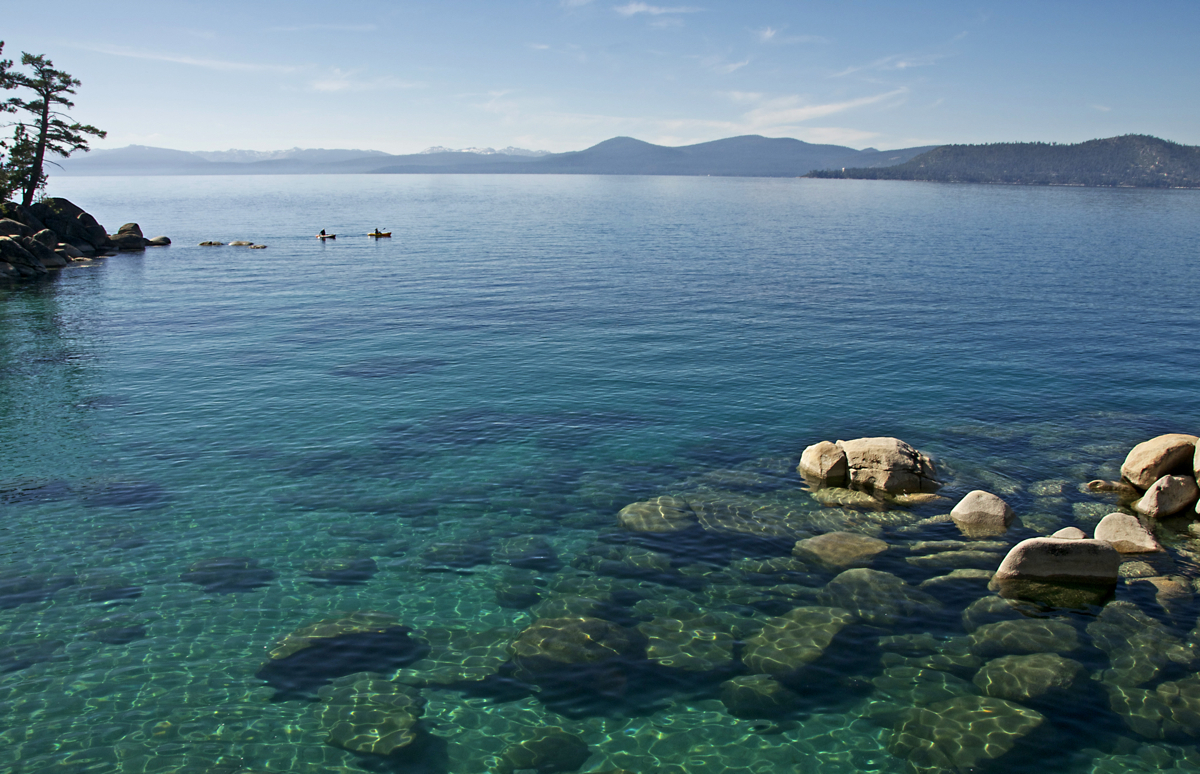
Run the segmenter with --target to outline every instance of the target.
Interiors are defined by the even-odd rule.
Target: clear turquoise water
[[[852,627],[819,665],[823,679],[805,685],[806,704],[777,725],[730,716],[718,698],[720,682],[747,669],[679,674],[627,664],[629,686],[615,695],[530,688],[509,673],[423,689],[427,753],[402,759],[357,756],[327,744],[317,702],[282,700],[255,674],[282,635],[343,610],[385,610],[415,630],[525,628],[537,615],[497,603],[496,586],[538,583],[543,598],[604,595],[605,616],[630,627],[649,621],[656,602],[741,617],[735,638],[809,598],[755,584],[738,560],[788,555],[792,542],[710,534],[631,543],[614,516],[623,505],[658,495],[688,493],[793,510],[812,533],[842,526],[902,542],[957,537],[942,524],[900,532],[905,523],[948,511],[943,504],[873,518],[818,506],[793,473],[800,450],[817,440],[893,434],[938,457],[952,499],[978,486],[1002,494],[1026,521],[1007,541],[1095,520],[1113,507],[1077,490],[1089,478],[1113,477],[1129,446],[1154,434],[1200,429],[1200,268],[1200,198],[1193,192],[959,186],[843,181],[590,177],[327,176],[243,178],[53,178],[50,191],[81,204],[112,230],[130,220],[176,244],[64,270],[53,282],[0,290],[0,552],[0,670],[0,772],[488,771],[496,754],[534,728],[558,726],[585,739],[592,755],[582,769],[676,772],[904,772],[905,761],[887,752],[891,728],[872,715],[884,656],[879,637],[917,631],[962,638],[960,610],[983,591],[950,593],[941,612],[887,629]],[[1088,771],[1145,743],[1093,692],[1055,715],[992,768],[1008,771]],[[262,587],[218,594],[182,577],[196,561],[243,556],[265,569]],[[526,534],[545,539],[562,568],[513,569],[494,550]],[[1117,590],[1183,636],[1197,619],[1190,601],[1166,610],[1138,583]],[[633,545],[670,556],[670,571],[642,574],[595,558]],[[358,559],[362,583],[321,582],[318,563]],[[878,566],[916,584],[941,572],[886,558]],[[1073,656],[1095,673],[1106,667],[1105,655],[1088,644]],[[265,242],[267,250],[195,246],[206,239]],[[1176,577],[1200,574],[1184,553],[1173,553]],[[1094,612],[1052,612],[1083,631]],[[492,634],[496,665],[512,635]],[[394,231],[391,241],[360,237],[377,226]],[[324,227],[340,238],[323,244],[309,236]],[[1187,551],[1188,534],[1163,538]]]

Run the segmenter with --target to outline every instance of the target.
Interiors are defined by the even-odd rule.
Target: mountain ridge
[[[748,135],[683,146],[661,146],[628,137],[615,137],[579,151],[537,156],[498,152],[483,153],[434,147],[417,154],[390,155],[381,152],[338,149],[293,149],[289,151],[235,151],[192,152],[135,145],[58,160],[63,175],[219,175],[242,174],[400,174],[423,173],[456,174],[584,174],[752,176],[799,177],[814,169],[902,162],[932,147],[898,149],[889,151],[859,150],[843,146],[810,144],[796,139]]]

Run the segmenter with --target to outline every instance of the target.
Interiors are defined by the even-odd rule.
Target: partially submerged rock
[[[1117,512],[1104,517],[1096,527],[1095,538],[1109,543],[1119,552],[1125,554],[1158,552],[1163,550],[1154,537],[1136,517],[1129,514]]]
[[[1156,481],[1165,476],[1185,469],[1196,453],[1197,435],[1174,433],[1162,435],[1138,444],[1130,451],[1121,467],[1122,476],[1140,489],[1146,490]]]
[[[313,645],[319,640],[354,634],[373,632],[380,633],[401,626],[399,619],[388,613],[367,610],[351,612],[337,617],[322,620],[293,631],[282,638],[268,653],[269,658],[275,660],[282,659]]]
[[[1087,534],[1077,527],[1067,527],[1057,531],[1050,535],[1051,538],[1073,540],[1080,540],[1087,539]]]
[[[838,445],[825,440],[806,448],[802,454],[797,470],[805,479],[812,479],[824,486],[837,487],[846,485],[848,478],[848,466],[846,452]]]
[[[1143,497],[1134,504],[1133,508],[1138,512],[1153,518],[1163,518],[1177,514],[1187,509],[1200,498],[1200,491],[1195,478],[1189,475],[1167,475],[1158,479],[1150,485]]]
[[[845,452],[850,483],[858,488],[890,494],[921,492],[935,492],[941,485],[935,480],[936,470],[931,458],[899,439],[891,437],[872,437],[839,442],[835,444]]]
[[[983,537],[1004,534],[1014,519],[1014,513],[1011,507],[1000,497],[982,490],[974,490],[966,495],[951,511],[951,518],[964,534],[973,537]]]
[[[995,575],[995,581],[1024,580],[1111,585],[1116,584],[1121,556],[1110,544],[1101,540],[1042,538],[1031,538],[1019,543],[1010,550]]]
[[[1110,668],[1103,673],[1102,680],[1113,685],[1139,686],[1155,678],[1160,672],[1173,664],[1187,666],[1193,663],[1197,656],[1194,646],[1171,634],[1163,624],[1147,615],[1134,604],[1123,601],[1114,601],[1105,606],[1098,617],[1086,628],[1094,645],[1109,656]]]

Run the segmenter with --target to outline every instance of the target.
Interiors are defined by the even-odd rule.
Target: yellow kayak
[[[390,238],[392,234],[389,232],[373,232],[368,234],[369,237],[380,238],[386,237]]]

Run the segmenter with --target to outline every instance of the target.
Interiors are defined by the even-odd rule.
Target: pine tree
[[[74,151],[88,151],[88,136],[104,138],[107,133],[92,126],[78,123],[57,108],[72,108],[75,104],[66,96],[76,94],[75,89],[82,83],[67,73],[53,68],[53,63],[41,55],[33,55],[22,52],[21,64],[31,69],[31,74],[19,72],[11,74],[16,86],[32,90],[37,98],[30,100],[11,98],[7,103],[11,108],[28,113],[33,117],[27,122],[20,122],[9,153],[11,172],[22,193],[22,204],[27,207],[31,205],[37,192],[44,187],[46,179],[44,168],[47,151],[68,158]]]

